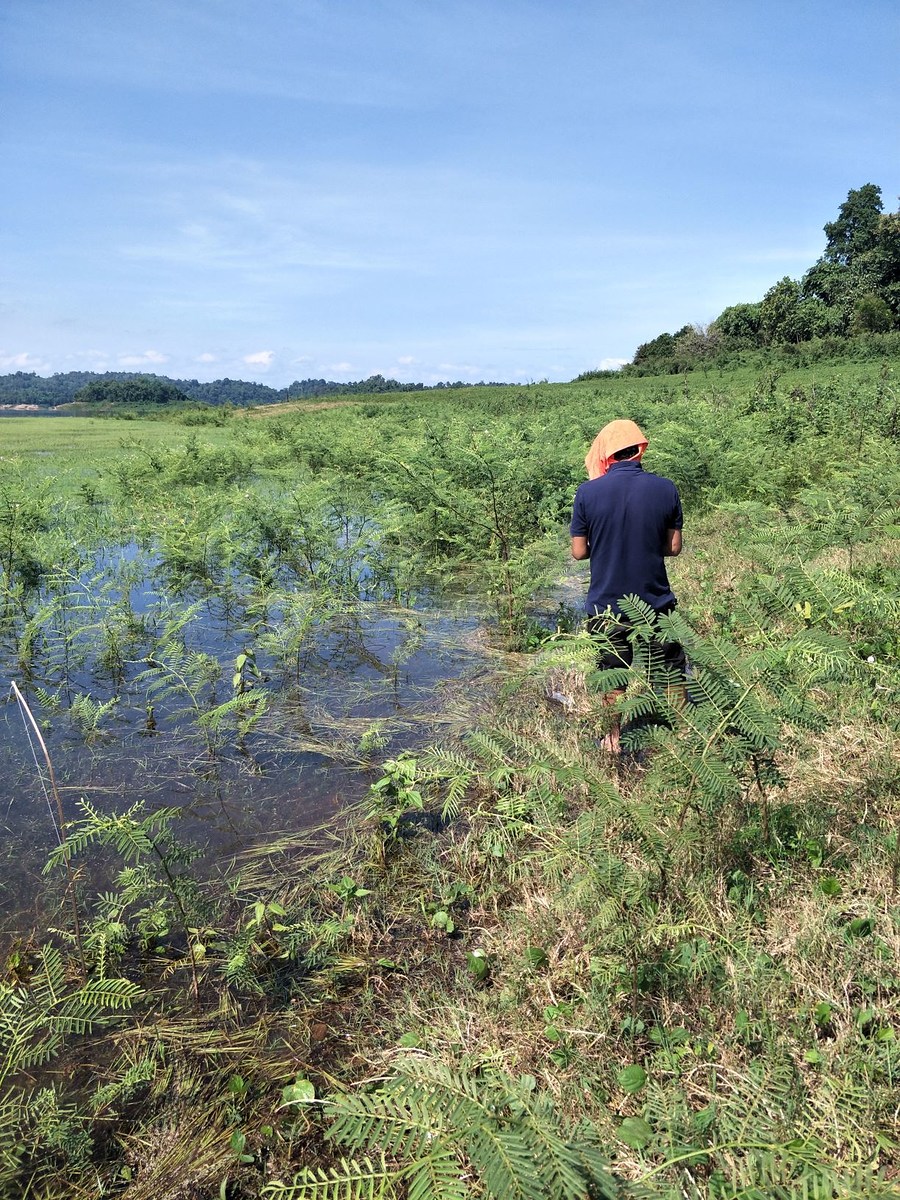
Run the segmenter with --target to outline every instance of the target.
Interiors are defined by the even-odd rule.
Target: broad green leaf
[[[641,1150],[648,1145],[653,1137],[653,1130],[646,1120],[640,1117],[627,1117],[622,1123],[617,1132],[619,1139],[635,1149]]]
[[[488,960],[483,950],[477,949],[470,952],[467,956],[467,965],[469,972],[473,975],[476,980],[480,982],[487,978],[490,969]]]
[[[308,1079],[298,1078],[295,1082],[282,1089],[282,1099],[284,1104],[302,1104],[312,1102],[315,1098],[315,1087]]]
[[[617,1081],[620,1087],[627,1093],[634,1094],[641,1090],[647,1082],[647,1073],[641,1065],[633,1064],[618,1072]]]

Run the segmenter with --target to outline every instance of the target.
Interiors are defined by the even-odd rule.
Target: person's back
[[[638,460],[611,462],[606,474],[581,485],[576,493],[571,529],[572,537],[586,539],[591,566],[591,581],[584,608],[591,616],[619,610],[618,602],[625,595],[636,594],[658,612],[671,609],[675,602],[666,571],[665,557],[672,554],[671,531],[681,529],[682,515],[677,489],[671,480],[645,471]]]

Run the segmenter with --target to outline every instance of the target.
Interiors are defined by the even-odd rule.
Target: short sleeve
[[[573,508],[573,512],[570,527],[570,537],[586,537],[588,533],[588,529],[584,513],[581,486],[576,493]]]
[[[673,503],[668,528],[679,530],[683,529],[683,513],[680,498],[677,489],[673,483],[672,487],[673,495]]]

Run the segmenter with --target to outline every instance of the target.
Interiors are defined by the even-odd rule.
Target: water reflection
[[[371,603],[353,605],[309,622],[295,648],[285,636],[286,613],[275,602],[262,619],[252,605],[221,604],[218,598],[172,601],[157,581],[154,562],[134,546],[106,548],[95,557],[92,573],[47,587],[31,620],[43,613],[41,628],[28,634],[26,615],[6,626],[0,652],[1,675],[17,680],[41,726],[53,762],[67,820],[78,817],[81,797],[103,811],[120,811],[141,800],[148,808],[175,805],[185,810],[180,835],[206,845],[210,859],[224,859],[258,839],[318,825],[364,793],[371,776],[359,768],[367,734],[375,727],[390,739],[389,754],[428,738],[438,685],[478,669],[481,663],[466,641],[478,618],[432,610],[412,611]],[[41,771],[17,705],[10,698],[0,711],[0,921],[8,928],[31,929],[41,887],[40,871],[57,834],[41,786]],[[234,698],[234,667],[239,654],[252,654],[252,688],[266,693],[265,713],[240,737],[239,713],[226,715],[212,731],[202,715]]]

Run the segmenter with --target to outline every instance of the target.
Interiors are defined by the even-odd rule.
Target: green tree
[[[798,342],[829,335],[839,335],[843,333],[846,322],[843,309],[838,306],[830,306],[816,298],[801,298],[793,317],[792,328],[794,336],[791,340]]]
[[[838,305],[842,302],[847,286],[847,270],[842,264],[829,261],[823,257],[818,260],[804,275],[801,282],[801,290],[805,298],[817,299],[829,306]]]
[[[875,249],[877,244],[880,217],[882,212],[881,188],[873,184],[868,183],[857,189],[851,189],[846,200],[840,207],[838,217],[824,226],[827,242],[824,258],[829,262],[849,266],[862,255]]]
[[[708,326],[697,324],[678,334],[675,340],[675,360],[680,370],[689,370],[714,358],[722,344],[722,335],[714,323]]]
[[[803,339],[799,335],[799,308],[801,300],[800,284],[786,275],[776,284],[767,291],[760,306],[760,324],[765,345],[780,342],[795,342]]]
[[[829,332],[852,333],[889,330],[900,310],[900,214],[882,214],[881,189],[873,184],[865,184],[861,188],[850,191],[835,220],[824,226],[827,242],[824,254],[804,276],[801,287],[804,298],[821,302],[832,310]],[[873,302],[880,298],[888,307],[891,317],[887,319],[880,305]]]
[[[883,215],[879,220],[875,254],[878,262],[879,276],[879,293],[891,309],[896,319],[900,322],[900,211]]]
[[[74,396],[75,403],[100,404],[125,404],[156,405],[188,401],[188,397],[171,381],[154,376],[142,376],[133,379],[103,378],[92,381],[80,389]]]
[[[716,318],[712,325],[724,340],[727,347],[732,348],[751,347],[759,344],[761,325],[761,303],[740,303],[728,307]]]
[[[853,308],[853,315],[850,328],[852,333],[875,332],[885,332],[893,327],[894,321],[894,316],[887,302],[881,297],[873,293],[866,293],[857,299]]]
[[[633,359],[634,366],[644,366],[674,357],[675,347],[675,339],[672,334],[665,332],[648,342],[638,346]]]
[[[706,328],[685,326],[674,334],[664,333],[639,346],[625,374],[672,373],[692,369],[724,351],[807,341],[816,338],[886,331],[900,325],[900,212],[884,214],[880,187],[869,183],[849,192],[835,219],[825,224],[826,250],[799,282],[786,276],[770,287],[760,303],[730,305]]]

